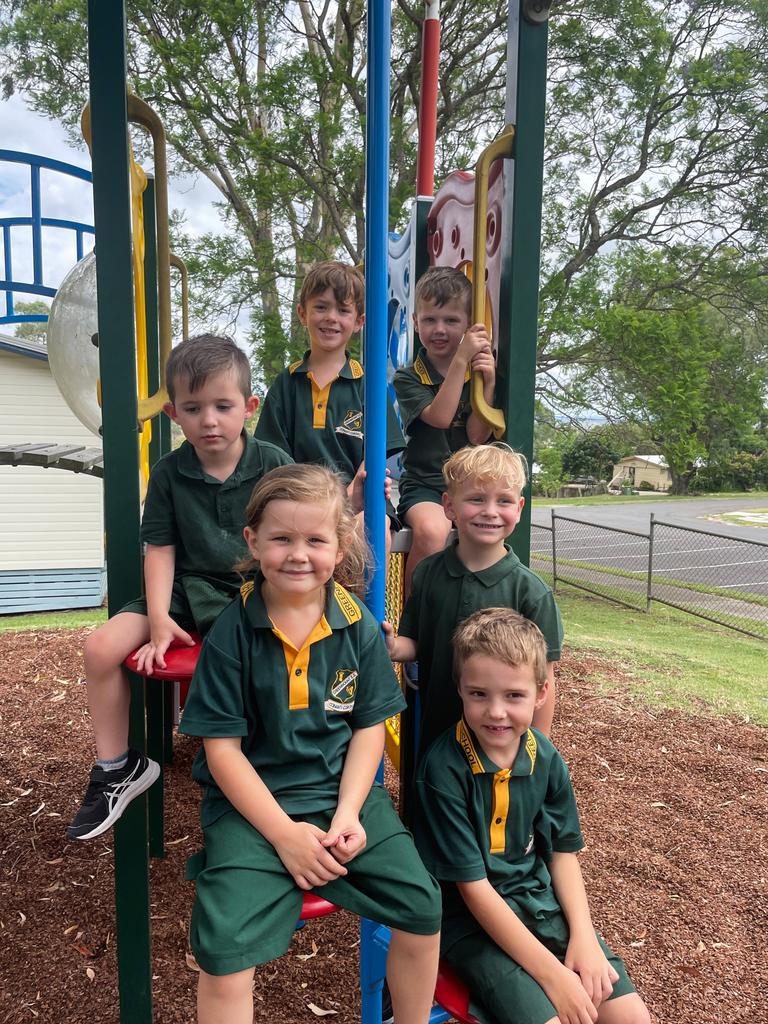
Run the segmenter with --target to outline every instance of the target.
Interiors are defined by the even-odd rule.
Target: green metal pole
[[[516,125],[515,159],[505,163],[501,285],[499,316],[499,377],[506,392],[497,396],[504,404],[507,428],[505,441],[524,454],[532,466],[536,364],[538,329],[538,310],[547,51],[547,24],[529,24],[522,16],[523,0],[511,0],[509,18],[507,121]],[[526,565],[530,559],[530,488],[525,490],[526,504],[522,517],[511,538],[513,549]]]
[[[148,389],[150,395],[158,389],[160,377],[159,355],[156,234],[155,206],[154,202],[155,186],[153,176],[147,175],[147,186],[143,195],[143,219],[145,246],[144,265],[148,375]],[[166,692],[173,686],[156,680],[146,683],[146,726],[147,754],[162,766],[165,761],[165,730]],[[164,857],[164,772],[159,779],[148,791],[149,839],[150,857]],[[160,423],[165,418],[162,414],[152,420],[152,438],[150,444],[150,465],[154,464],[163,454],[163,441]],[[172,707],[167,709],[172,716]]]
[[[105,520],[110,616],[141,591],[141,568],[137,415],[136,378],[131,257],[130,201],[125,70],[125,21],[123,0],[88,0],[88,27],[94,214],[96,237],[99,346],[103,417]],[[114,832],[114,850],[118,973],[121,1024],[152,1024],[151,968],[146,797],[132,801]],[[132,679],[131,720],[131,745],[144,746],[144,691],[140,680]]]

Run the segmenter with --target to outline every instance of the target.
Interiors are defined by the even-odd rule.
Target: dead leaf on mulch
[[[311,1002],[306,1005],[315,1016],[323,1017],[329,1015],[334,1015],[338,1014],[338,1010],[328,1009],[324,1009]]]
[[[185,959],[186,965],[191,971],[199,972],[200,968],[194,956],[191,952],[187,951],[185,954]]]
[[[313,958],[318,954],[319,948],[316,942],[313,939],[311,943],[312,952],[307,954],[297,954],[295,958],[301,961],[306,961]]]

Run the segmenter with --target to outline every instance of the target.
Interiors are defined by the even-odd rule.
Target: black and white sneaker
[[[80,809],[67,830],[67,837],[83,840],[94,838],[104,833],[119,819],[130,802],[153,784],[160,774],[160,766],[137,750],[130,749],[128,753],[128,760],[123,768],[108,772],[96,765],[92,768],[88,787]]]
[[[391,997],[387,983],[385,979],[382,991],[382,1024],[394,1024],[394,1016]]]

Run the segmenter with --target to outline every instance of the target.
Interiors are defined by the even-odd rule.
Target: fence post
[[[551,514],[552,540],[552,563],[553,585],[553,592],[556,592],[557,579],[555,529],[555,508],[551,507]]]
[[[655,515],[652,511],[650,515],[649,544],[648,561],[647,589],[646,596],[646,612],[649,612],[652,599],[652,577],[653,557],[654,537]]]

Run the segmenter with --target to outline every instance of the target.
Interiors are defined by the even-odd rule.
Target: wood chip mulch
[[[742,722],[656,709],[633,694],[618,668],[605,658],[568,655],[561,666],[554,738],[571,767],[588,845],[581,859],[595,923],[620,955],[658,1024],[768,1023],[768,730]],[[81,799],[92,755],[82,671],[82,647],[87,631],[0,633],[0,1024],[118,1024],[111,835],[89,843],[68,842],[64,830]],[[193,887],[183,880],[185,858],[199,846],[196,789],[188,776],[197,741],[176,738],[174,762],[167,772],[166,859],[151,862],[154,997],[156,1024],[187,1024],[194,1020],[196,974],[187,957],[186,933]],[[360,1018],[357,985],[358,934],[355,919],[343,912],[305,926],[284,958],[259,970],[254,989],[257,1021],[299,1024],[318,1020],[318,1008],[335,1024],[350,1024]],[[612,679],[610,690],[596,690],[596,677]]]

